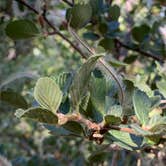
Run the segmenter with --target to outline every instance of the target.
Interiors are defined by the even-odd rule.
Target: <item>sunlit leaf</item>
[[[58,109],[60,105],[62,98],[62,93],[59,87],[55,82],[53,79],[47,77],[43,77],[38,80],[34,89],[34,96],[38,103],[44,108],[48,110],[50,110],[54,112],[56,112]]]

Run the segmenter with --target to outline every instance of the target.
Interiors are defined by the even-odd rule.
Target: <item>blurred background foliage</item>
[[[92,47],[98,52],[107,52],[110,63],[116,68],[118,72],[122,72],[129,77],[137,76],[134,80],[135,86],[141,86],[143,90],[147,92],[156,88],[156,81],[160,80],[165,70],[166,64],[155,63],[154,59],[145,57],[143,52],[147,52],[161,59],[165,59],[166,53],[166,12],[165,1],[139,0],[115,0],[111,1],[107,0],[91,0],[93,10],[92,15],[91,24],[79,25],[79,35]],[[139,153],[116,149],[116,151],[110,146],[106,148],[101,145],[94,145],[95,143],[89,142],[80,138],[52,136],[40,124],[27,120],[19,120],[14,117],[14,111],[20,104],[13,106],[4,101],[0,101],[0,154],[6,157],[12,162],[14,166],[34,166],[39,165],[43,166],[64,165],[90,165],[99,163],[102,165],[111,165],[115,157],[118,165],[152,165],[166,165],[166,149],[164,144],[160,144],[157,149],[141,151]],[[25,97],[29,105],[37,105],[33,98],[33,88],[36,81],[40,76],[54,76],[62,72],[73,71],[78,68],[83,61],[78,53],[70,47],[70,45],[58,36],[41,37],[24,40],[18,40],[14,41],[7,37],[5,33],[5,28],[9,21],[24,18],[37,22],[37,16],[35,15],[24,6],[13,0],[2,0],[0,3],[0,80],[0,90],[11,90],[17,98],[20,95]],[[66,21],[66,11],[69,11],[70,6],[65,1],[53,0],[47,0],[47,18],[69,38],[73,39],[65,29]],[[44,0],[27,0],[27,2],[41,12]],[[105,152],[100,153],[101,149],[106,149]],[[14,100],[11,95],[10,101]],[[77,26],[74,22],[72,26]],[[74,3],[81,2],[78,0]],[[81,27],[87,25],[86,28]],[[45,28],[41,31],[45,32]]]

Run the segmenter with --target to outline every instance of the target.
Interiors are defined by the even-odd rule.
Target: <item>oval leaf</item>
[[[112,139],[115,143],[116,144],[123,148],[127,149],[128,150],[133,150],[140,149],[143,145],[143,137],[138,136],[131,134],[130,134],[126,132],[114,130],[112,130],[109,132],[111,135]]]
[[[20,109],[16,110],[15,116],[19,118],[26,117],[24,118],[29,118],[42,123],[53,124],[57,124],[58,120],[58,117],[50,111],[49,110],[38,107],[39,108],[30,108],[26,110]]]
[[[50,110],[54,112],[56,112],[60,105],[62,98],[62,93],[59,87],[55,82],[55,81],[50,78],[46,77],[42,77],[44,78],[40,78],[37,82],[34,90],[34,96],[38,103],[44,108],[48,110]]]
[[[150,98],[146,95],[147,94],[139,90],[135,90],[133,96],[133,102],[135,113],[138,119],[141,123],[141,124],[146,125],[149,119],[148,114],[149,116],[149,112],[151,111],[151,102]]]
[[[15,92],[11,90],[7,90],[5,91],[6,90],[0,92],[0,101],[6,102],[7,103],[16,108],[22,108],[26,109],[28,108],[28,104],[24,98],[24,97],[20,95],[21,94]]]
[[[5,30],[7,35],[11,38],[15,40],[22,39],[24,39],[34,37],[38,35],[39,33],[39,31],[35,24],[32,21],[28,20],[17,20],[15,21],[9,22],[9,23],[6,28]]]
[[[78,4],[74,5],[74,7],[68,10],[66,16],[67,20],[69,20],[71,27],[75,28],[73,29],[78,29],[82,27],[87,23],[90,21],[92,14],[92,9],[90,5],[88,4]]]

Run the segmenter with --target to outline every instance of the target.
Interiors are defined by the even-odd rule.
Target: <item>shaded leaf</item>
[[[123,148],[127,149],[128,150],[132,150],[130,151],[134,150],[139,149],[143,146],[143,139],[142,137],[127,133],[128,132],[124,132],[115,130],[112,130],[108,132],[111,134],[111,137],[115,143],[116,144],[122,147]]]
[[[129,65],[121,61],[119,61],[113,58],[109,59],[108,61],[112,66],[117,67],[123,67]]]
[[[97,62],[97,60],[102,56],[93,56],[89,58],[82,66],[79,70],[77,74],[76,74],[72,84],[71,87],[70,92],[72,103],[72,105],[76,111],[77,110],[80,108],[78,108],[80,104],[82,99],[85,95],[87,91],[87,87],[89,82],[90,74],[91,76],[91,71],[94,69]]]
[[[17,20],[15,21],[9,22],[9,23],[6,28],[5,30],[7,35],[11,38],[15,40],[22,39],[24,39],[34,37],[38,35],[39,35],[39,31],[35,24],[32,21],[28,20]]]
[[[107,124],[116,124],[120,123],[123,117],[123,111],[121,106],[119,105],[115,105],[111,107],[110,107],[108,112],[107,110],[107,115],[104,116],[106,117],[104,117]]]
[[[23,117],[32,119],[33,120],[43,123],[53,124],[57,124],[58,120],[58,117],[50,111],[49,110],[38,107],[34,108],[30,108],[26,110],[20,109],[16,110],[15,115],[16,117],[21,118]]]
[[[89,4],[91,5],[92,11],[92,16],[95,17],[101,13],[102,13],[104,5],[103,0],[89,0]]]
[[[99,43],[100,47],[101,46],[106,50],[112,51],[114,48],[114,43],[113,39],[109,38],[106,38],[102,39]]]
[[[128,64],[130,64],[134,62],[137,58],[139,56],[135,55],[133,55],[125,57],[124,62]]]
[[[147,36],[150,31],[150,27],[145,24],[142,25],[137,27],[134,27],[131,32],[132,33],[132,37],[138,42],[142,42]]]
[[[91,101],[93,105],[96,110],[103,114],[105,111],[105,105],[106,89],[106,81],[104,77],[102,78],[98,78],[92,77],[90,81],[90,87]]]
[[[120,15],[120,10],[119,6],[115,5],[114,6],[110,6],[109,9],[109,14],[111,18],[111,20],[118,20],[118,19]]]
[[[66,129],[61,126],[57,127],[54,125],[52,125],[44,124],[44,127],[50,131],[50,133],[56,136],[62,136],[66,137],[70,136],[68,137],[72,136],[76,137],[75,136],[79,136],[80,138],[80,132],[79,135],[76,134],[78,133],[74,133]]]
[[[69,121],[63,125],[61,126],[64,128],[77,135],[83,136],[84,135],[84,131],[82,126],[80,126],[82,125],[77,122],[73,121]]]
[[[6,103],[10,104],[10,105],[15,107],[16,108],[21,108],[26,109],[28,108],[28,104],[24,98],[24,97],[19,94],[19,93],[9,90],[5,90],[7,91],[0,91],[0,101],[6,102]]]
[[[54,112],[56,112],[60,105],[62,98],[62,93],[59,87],[55,82],[55,81],[50,78],[46,77],[43,77],[38,80],[34,89],[34,96],[38,103],[44,108],[48,110],[50,110]]]
[[[90,40],[95,41],[99,39],[101,37],[97,34],[92,32],[87,32],[83,34],[83,36],[86,40]]]
[[[92,9],[90,5],[88,4],[77,4],[75,5],[74,6],[74,7],[68,10],[66,16],[67,20],[70,22],[70,26],[74,28],[74,29],[78,29],[81,28],[90,21],[92,14]]]
[[[63,72],[65,73],[62,73],[55,78],[54,78],[56,82],[59,86],[61,90],[62,92],[63,90],[64,95],[66,95],[71,85],[73,77],[73,74],[72,74],[68,72]]]
[[[96,151],[98,152],[93,152],[92,155],[90,155],[88,159],[90,162],[91,163],[100,163],[105,161],[109,155],[109,153],[108,152],[100,151]]]

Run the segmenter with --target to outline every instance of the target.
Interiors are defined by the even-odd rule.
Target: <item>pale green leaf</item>
[[[48,77],[42,77],[44,78],[40,78],[37,82],[34,90],[34,96],[38,103],[44,108],[48,110],[50,110],[54,112],[56,112],[58,109],[60,105],[62,98],[62,93],[59,87],[55,82],[55,81]]]

